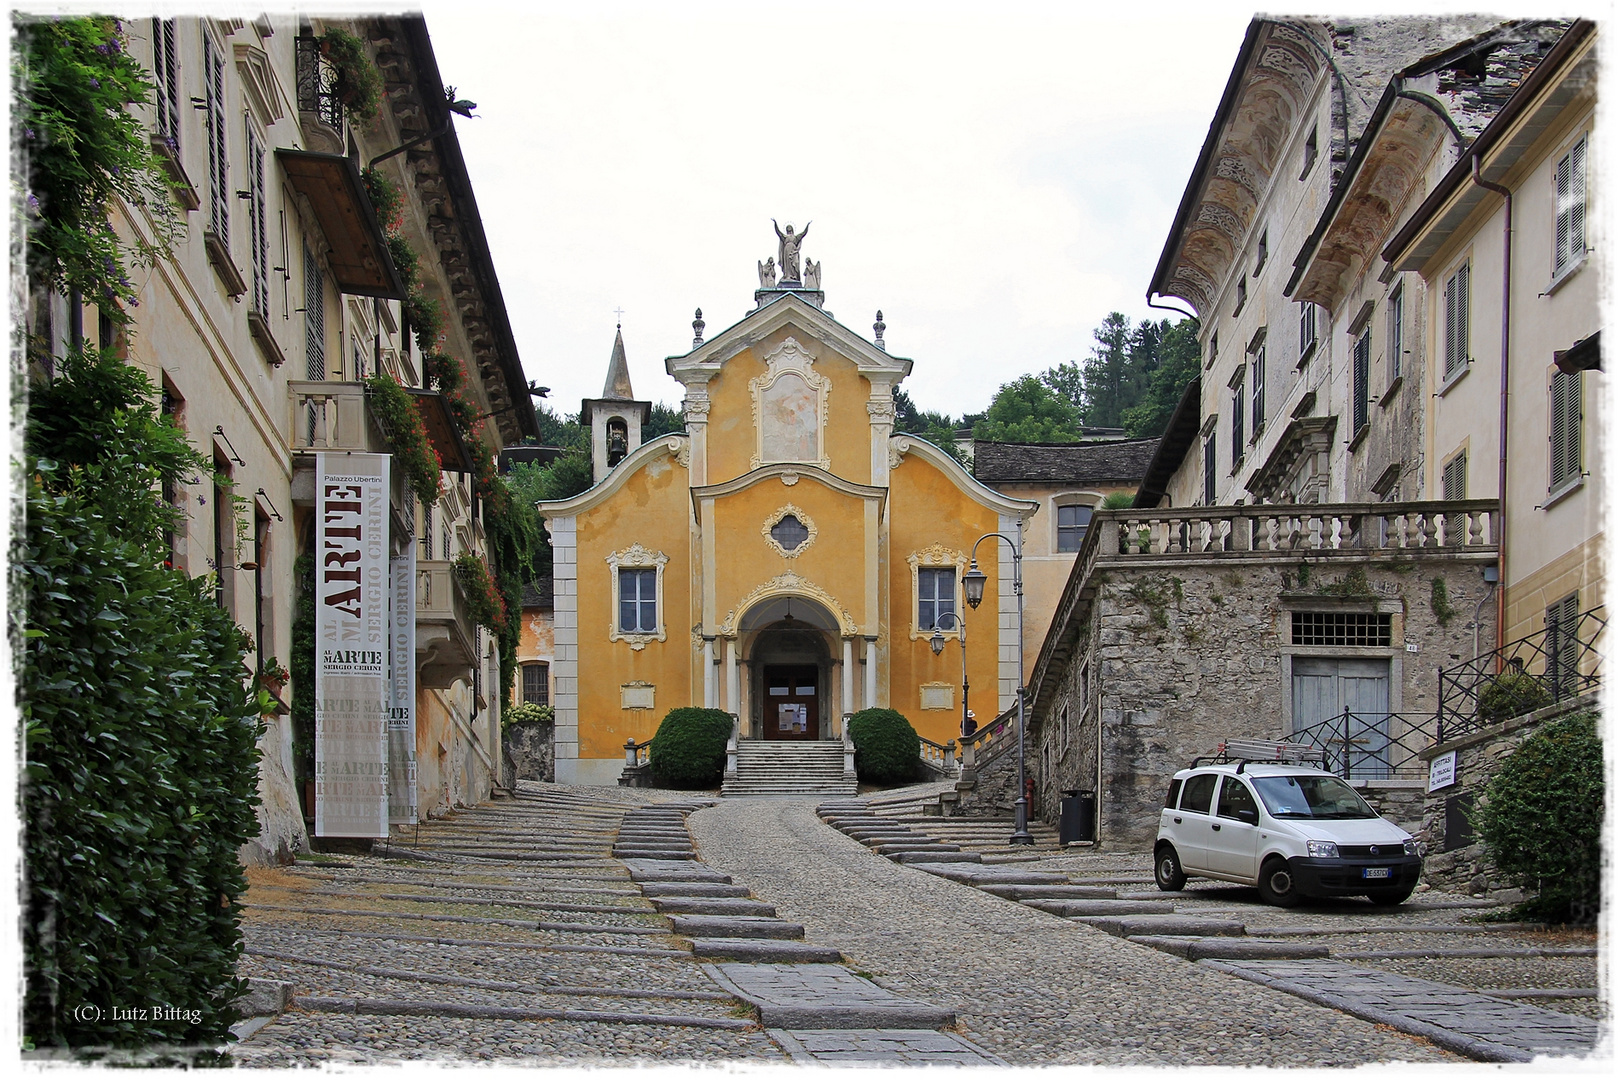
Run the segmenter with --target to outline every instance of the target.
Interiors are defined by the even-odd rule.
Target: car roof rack
[[[1325,751],[1309,744],[1251,739],[1228,739],[1217,745],[1216,754],[1195,759],[1193,768],[1208,764],[1223,764],[1231,762],[1297,764],[1311,763],[1325,764]]]

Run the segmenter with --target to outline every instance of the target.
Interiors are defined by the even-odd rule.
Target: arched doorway
[[[813,599],[779,595],[748,611],[739,626],[747,680],[747,729],[756,739],[802,741],[830,738],[836,729],[833,723],[834,660],[839,626],[834,616]]]

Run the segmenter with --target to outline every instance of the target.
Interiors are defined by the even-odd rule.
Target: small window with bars
[[[1384,613],[1331,612],[1292,612],[1292,645],[1300,646],[1390,647],[1392,639],[1392,615]]]
[[[522,665],[522,700],[526,703],[541,705],[549,704],[549,664],[541,662],[530,662]]]

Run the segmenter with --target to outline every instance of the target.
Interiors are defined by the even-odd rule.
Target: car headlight
[[[1421,855],[1422,851],[1418,841],[1414,839],[1407,839],[1403,844],[1403,852],[1408,855]]]
[[[1337,844],[1333,842],[1317,840],[1307,840],[1307,857],[1318,858],[1339,858],[1340,854]]]

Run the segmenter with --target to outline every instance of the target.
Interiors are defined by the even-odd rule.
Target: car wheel
[[[1155,879],[1158,886],[1162,891],[1181,891],[1186,881],[1186,876],[1182,869],[1176,852],[1172,845],[1167,843],[1160,846],[1156,853],[1155,868]]]
[[[1302,898],[1286,861],[1280,858],[1269,859],[1262,867],[1258,882],[1258,888],[1262,898],[1266,903],[1281,907],[1293,907],[1298,905]]]
[[[1391,906],[1398,905],[1406,901],[1413,893],[1415,886],[1402,886],[1393,888],[1377,890],[1367,893],[1368,897],[1374,905],[1385,906]]]

